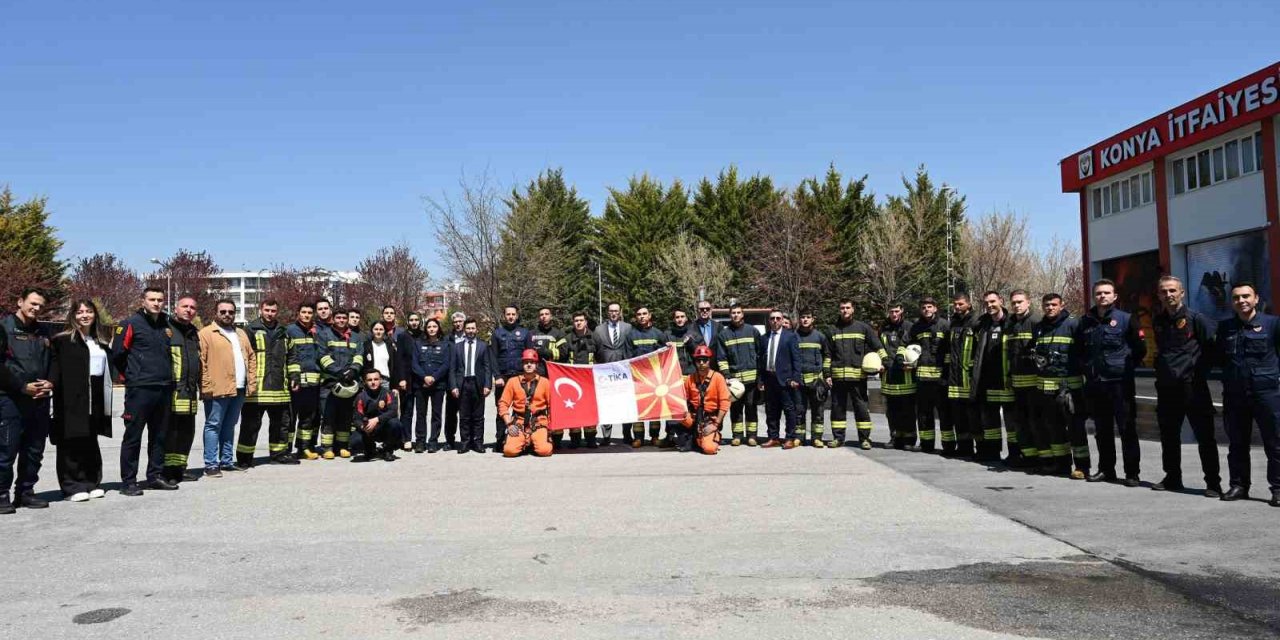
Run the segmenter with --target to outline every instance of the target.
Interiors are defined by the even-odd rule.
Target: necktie
[[[611,345],[616,347],[618,338],[617,328],[616,324],[611,323],[610,327]]]
[[[768,371],[775,371],[776,353],[777,345],[779,334],[775,332],[776,333],[771,334],[768,357]]]
[[[474,377],[474,361],[473,357],[474,353],[474,344],[473,340],[468,339],[466,349],[466,362],[465,377]]]

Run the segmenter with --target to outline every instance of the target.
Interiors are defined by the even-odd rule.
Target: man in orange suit
[[[547,379],[537,374],[539,358],[536,349],[525,349],[521,354],[522,374],[511,378],[505,384],[498,405],[498,414],[505,424],[507,435],[503,448],[504,457],[517,457],[531,448],[534,455],[544,458],[552,455],[553,449],[548,430],[549,383]]]
[[[677,447],[682,451],[692,451],[695,445],[703,454],[716,455],[720,445],[720,425],[730,408],[730,397],[724,376],[711,368],[712,350],[706,345],[699,345],[694,351],[695,371],[687,376],[684,381],[685,395],[689,410],[676,437]]]

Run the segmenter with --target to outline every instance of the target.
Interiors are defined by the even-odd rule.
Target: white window
[[[1153,201],[1153,178],[1150,170],[1121,179],[1113,181],[1093,187],[1093,214],[1094,218],[1124,211],[1149,204]]]
[[[1141,176],[1141,184],[1142,204],[1148,204],[1152,202],[1152,175],[1148,172],[1144,172]]]
[[[1249,137],[1241,140],[1242,169],[1245,174],[1256,170],[1255,160],[1254,143],[1253,138]]]
[[[1222,145],[1200,151],[1197,154],[1176,159],[1172,163],[1174,178],[1174,195],[1212,185],[1260,170],[1262,161],[1261,136],[1259,132],[1248,136],[1227,141]],[[1185,184],[1179,182],[1185,169]]]
[[[1172,162],[1172,169],[1174,189],[1174,194],[1182,194],[1186,189],[1186,179],[1184,164],[1183,160],[1179,159]]]
[[[1226,178],[1231,179],[1240,176],[1240,164],[1239,141],[1234,140],[1227,143],[1224,148],[1226,171]]]

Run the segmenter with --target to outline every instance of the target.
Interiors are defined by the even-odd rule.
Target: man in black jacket
[[[29,508],[47,508],[47,502],[35,496],[34,492],[50,427],[50,400],[53,390],[48,373],[50,361],[49,334],[36,320],[46,300],[42,292],[34,289],[23,290],[17,300],[17,312],[0,320],[0,333],[7,345],[2,366],[20,385],[20,393],[0,389],[0,432],[4,437],[0,441],[0,513],[13,513],[13,505]],[[15,461],[18,469],[16,487],[13,473]],[[12,504],[8,496],[11,486],[14,490]]]
[[[571,364],[586,365],[594,365],[598,349],[595,336],[589,326],[588,316],[584,310],[573,313],[573,328],[565,337],[566,361]],[[583,443],[588,448],[597,448],[599,444],[597,438],[597,430],[595,426],[591,426],[584,429],[569,429],[571,447],[576,447],[578,443]],[[557,435],[564,432],[557,430]]]
[[[143,492],[136,482],[144,428],[148,433],[146,481],[154,488],[163,481],[161,477],[164,453],[164,441],[169,418],[173,380],[170,346],[171,329],[168,316],[164,313],[165,293],[156,287],[147,287],[143,293],[143,306],[118,326],[111,350],[113,365],[120,374],[126,387],[123,419],[125,426],[120,455],[122,484],[121,495],[140,496]]]
[[[360,432],[364,455],[352,461],[359,462],[367,462],[379,457],[388,462],[396,460],[395,450],[402,446],[403,426],[397,418],[399,403],[394,392],[388,388],[384,388],[381,373],[377,369],[367,368],[363,373],[363,389],[355,396],[352,429]],[[377,449],[378,442],[383,444],[380,454]]]
[[[1214,410],[1207,382],[1216,328],[1208,318],[1184,304],[1185,290],[1181,279],[1166,275],[1159,280],[1157,288],[1164,307],[1154,316],[1153,324],[1157,353],[1155,363],[1157,399],[1157,418],[1160,430],[1164,479],[1152,487],[1158,491],[1183,489],[1181,466],[1181,435],[1184,418],[1189,420],[1197,442],[1206,485],[1205,496],[1216,498],[1221,497],[1220,463],[1215,439]]]
[[[1095,425],[1095,440],[1099,454],[1098,470],[1087,479],[1091,482],[1116,480],[1115,432],[1117,428],[1121,439],[1126,486],[1137,487],[1140,483],[1140,447],[1135,425],[1132,421],[1130,409],[1134,400],[1134,368],[1145,356],[1146,347],[1136,320],[1130,314],[1114,307],[1117,297],[1115,283],[1108,279],[1099,279],[1093,286],[1095,305],[1077,324],[1076,342],[1081,360],[1090,415]]]

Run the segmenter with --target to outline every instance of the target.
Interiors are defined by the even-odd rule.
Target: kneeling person
[[[695,372],[685,378],[684,387],[689,410],[676,437],[677,447],[682,451],[692,451],[695,445],[703,453],[713,455],[718,452],[721,440],[720,426],[729,410],[731,399],[724,376],[711,368],[712,350],[705,345],[699,345],[694,352]]]
[[[505,457],[516,457],[531,448],[535,456],[544,457],[552,455],[553,449],[548,430],[549,382],[537,374],[539,359],[536,349],[525,349],[521,355],[522,375],[508,379],[498,403],[498,413],[506,428],[506,436],[503,451]]]
[[[355,461],[370,461],[380,456],[384,461],[396,461],[395,451],[402,446],[402,426],[398,417],[399,404],[395,393],[388,388],[382,388],[382,374],[376,369],[368,369],[363,373],[364,387],[355,397],[353,427],[362,433],[364,456]],[[380,455],[375,446],[380,442],[383,446]]]

